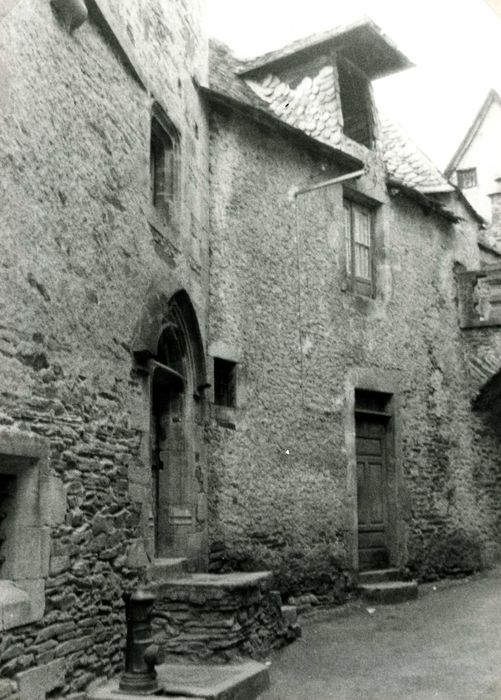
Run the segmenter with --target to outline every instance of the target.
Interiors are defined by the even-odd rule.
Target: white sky
[[[409,136],[442,168],[446,166],[491,87],[501,91],[501,18],[484,0],[302,0],[208,0],[209,33],[227,43],[240,57],[251,57],[279,47],[304,36],[348,23],[365,15],[371,17],[415,64],[416,68],[376,81],[374,87],[379,108],[401,124]]]

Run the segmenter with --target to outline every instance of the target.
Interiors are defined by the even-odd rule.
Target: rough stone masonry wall
[[[374,301],[351,295],[344,284],[342,186],[322,189],[298,199],[298,217],[288,196],[290,188],[307,182],[320,165],[296,146],[230,115],[214,114],[211,131],[211,222],[212,240],[210,353],[224,352],[238,363],[238,406],[221,421],[219,407],[214,407],[210,438],[210,519],[213,542],[212,570],[270,568],[277,572],[282,591],[344,588],[347,580],[338,572],[350,567],[354,510],[353,492],[348,489],[349,412],[354,410],[348,398],[360,376],[398,387],[402,480],[398,504],[401,535],[398,562],[412,564],[428,576],[423,554],[434,539],[462,530],[490,544],[500,541],[495,506],[500,491],[496,473],[499,450],[498,436],[483,434],[471,413],[463,340],[457,319],[454,265],[459,262],[468,269],[479,267],[475,226],[463,223],[461,232],[432,215],[425,217],[420,209],[400,195],[389,201],[383,186],[382,170],[373,164],[372,178],[360,181],[359,188],[383,202],[377,213],[377,294]]]
[[[183,159],[180,225],[176,231],[166,231],[160,247],[148,223],[150,96],[133,77],[97,25],[88,21],[71,36],[59,23],[48,2],[17,2],[0,24],[0,56],[8,78],[0,109],[0,154],[2,174],[2,263],[0,277],[0,426],[44,435],[50,443],[50,472],[64,486],[67,508],[63,523],[52,531],[44,617],[41,621],[3,633],[0,642],[0,675],[2,679],[61,660],[63,671],[57,690],[65,694],[82,689],[96,676],[109,675],[121,667],[125,617],[120,594],[143,576],[146,559],[141,537],[149,522],[149,462],[141,449],[149,419],[142,378],[133,373],[129,343],[149,288],[155,285],[168,294],[185,287],[191,297],[204,330],[207,274],[206,210],[206,126],[191,76],[206,70],[206,48],[198,2],[120,2],[120,11],[128,16],[121,24],[150,83],[148,89],[160,100],[180,132]]]
[[[155,636],[160,642],[167,654],[177,657],[196,659],[216,663],[225,663],[244,657],[263,659],[271,650],[284,644],[294,634],[294,630],[288,628],[282,617],[280,595],[272,590],[273,581],[270,573],[240,574],[197,576],[197,580],[187,578],[175,579],[155,587],[157,597],[153,621]]]

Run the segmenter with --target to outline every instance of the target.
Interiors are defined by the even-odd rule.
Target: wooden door
[[[370,418],[357,416],[356,421],[357,490],[358,526],[359,570],[388,567],[388,554],[386,533],[387,529],[387,472],[385,458],[386,422],[373,416]]]

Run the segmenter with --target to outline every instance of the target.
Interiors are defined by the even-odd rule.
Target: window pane
[[[369,280],[371,279],[370,270],[370,249],[363,245],[355,244],[355,276],[363,278]]]
[[[354,234],[355,238],[355,242],[370,246],[370,214],[366,211],[362,210],[358,208],[354,208],[354,218],[355,230]]]

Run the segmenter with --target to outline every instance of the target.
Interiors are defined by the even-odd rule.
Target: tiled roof
[[[304,77],[297,87],[291,88],[287,83],[280,80],[276,75],[268,74],[260,82],[248,80],[247,83],[258,97],[265,102],[270,110],[278,117],[287,123],[328,144],[335,146],[340,143],[342,136],[342,117],[340,111],[340,100],[336,98],[337,88],[333,66],[324,66],[315,77]]]
[[[246,79],[238,75],[246,63],[235,58],[229,48],[219,42],[211,41],[210,87],[217,92],[249,105],[269,112],[286,124],[302,131],[318,141],[334,148],[339,148],[343,138],[341,104],[337,91],[334,68],[328,65],[321,68],[314,77],[306,77],[294,88],[272,73],[265,74],[259,79]],[[424,193],[454,191],[452,187],[436,167],[403,133],[400,128],[386,118],[381,127],[381,149],[389,176],[406,186]]]
[[[260,99],[252,89],[247,85],[246,81],[238,77],[237,71],[244,65],[244,62],[237,59],[227,45],[217,40],[210,40],[209,67],[209,74],[210,88],[219,93],[253,107],[264,109],[268,108],[267,103]]]
[[[407,137],[403,133],[399,126],[387,118],[383,118],[381,126],[381,134],[383,157],[389,174],[407,186],[423,192],[450,192],[454,189],[428,157]]]

